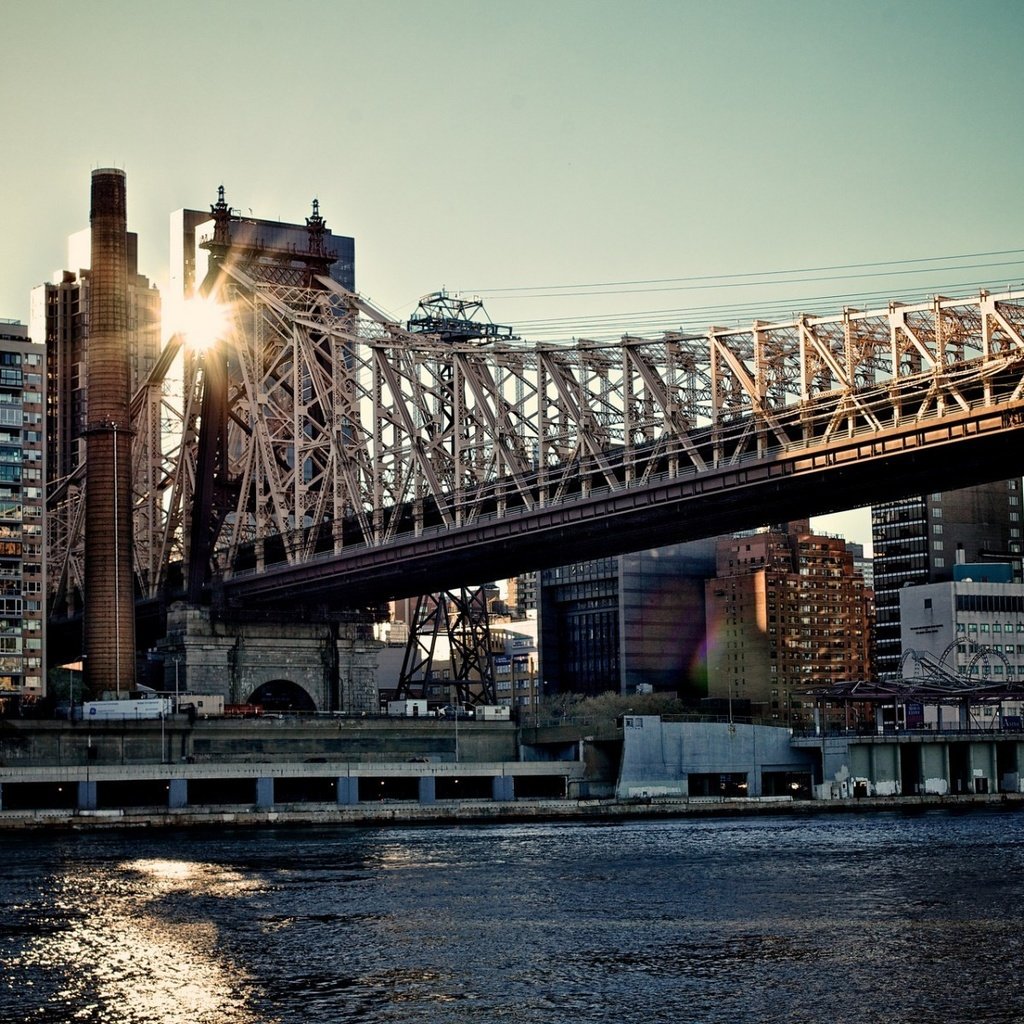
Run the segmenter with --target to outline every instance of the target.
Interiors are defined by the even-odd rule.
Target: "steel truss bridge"
[[[231,334],[203,354],[174,338],[133,403],[134,561],[142,599],[183,595],[231,604],[288,606],[304,601],[361,607],[571,562],[1020,474],[1024,421],[1024,293],[988,294],[771,323],[649,338],[627,336],[614,343],[533,344],[506,337],[454,342],[408,330],[328,278],[288,271],[260,276],[224,260],[212,289],[231,312]],[[48,499],[51,606],[74,612],[83,594],[81,528],[85,475],[80,472],[54,488]]]

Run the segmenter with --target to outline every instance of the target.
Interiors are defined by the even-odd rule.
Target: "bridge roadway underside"
[[[919,422],[912,426],[861,434],[825,445],[799,446],[712,470],[660,477],[643,484],[604,489],[588,497],[493,518],[469,526],[404,536],[379,547],[357,545],[303,564],[270,566],[258,573],[236,575],[220,582],[227,603],[329,602],[362,605],[491,581],[542,568],[724,534],[796,518],[839,512],[877,502],[1019,476],[1024,472],[1024,420],[1021,411],[1002,408]]]

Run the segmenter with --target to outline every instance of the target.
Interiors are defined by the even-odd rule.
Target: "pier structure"
[[[958,796],[1024,792],[1024,734],[1019,727],[983,731],[957,726],[947,731],[885,731],[795,735],[789,729],[734,722],[663,721],[659,716],[624,716],[622,765],[616,788],[618,798],[790,798],[827,801],[875,797]]]

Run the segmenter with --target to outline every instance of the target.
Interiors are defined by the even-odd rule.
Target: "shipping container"
[[[404,700],[388,701],[387,708],[388,716],[407,717],[426,717],[427,713],[427,701],[424,699],[410,699]]]

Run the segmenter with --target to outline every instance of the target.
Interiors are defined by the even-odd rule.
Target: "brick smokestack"
[[[132,559],[130,380],[128,337],[126,179],[123,170],[106,168],[91,172],[91,256],[87,358],[86,487],[84,636],[86,684],[95,695],[108,689],[125,695],[135,687],[135,631]]]

